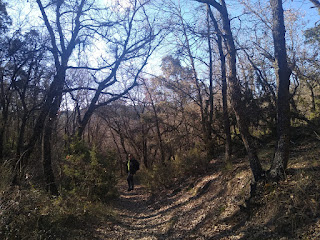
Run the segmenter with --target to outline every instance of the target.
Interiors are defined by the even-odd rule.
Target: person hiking
[[[133,176],[139,168],[139,163],[130,153],[128,156],[127,168],[128,178],[127,176],[128,187],[128,191],[130,191],[134,189],[134,183]]]

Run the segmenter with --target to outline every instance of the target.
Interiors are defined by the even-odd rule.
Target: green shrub
[[[95,147],[91,149],[82,141],[75,141],[70,147],[70,151],[66,156],[63,167],[63,171],[64,177],[62,181],[62,188],[70,194],[76,195],[80,197],[85,197],[91,200],[95,200],[106,201],[110,198],[117,196],[116,183],[116,155],[111,150],[104,153],[99,153]]]

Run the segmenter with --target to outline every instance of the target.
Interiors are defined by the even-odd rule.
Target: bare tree
[[[1,36],[0,41],[2,52],[0,62],[1,67],[0,68],[0,108],[1,112],[0,119],[0,164],[3,160],[4,154],[3,155],[4,147],[4,137],[6,126],[8,122],[8,117],[9,113],[8,109],[10,104],[11,92],[10,94],[11,90],[10,84],[7,83],[4,78],[4,70],[5,70],[2,66],[5,56],[5,52],[7,51],[2,51],[6,49],[7,49],[3,40]],[[1,0],[0,1],[0,32],[2,36],[6,32],[8,27],[11,23],[11,19],[8,15],[6,8],[6,4]]]
[[[205,23],[195,27],[188,17],[185,17],[185,13],[183,7],[178,4],[171,3],[169,11],[171,17],[168,21],[170,24],[169,28],[171,29],[176,41],[174,41],[174,46],[177,50],[177,54],[179,58],[170,60],[185,62],[186,62],[188,66],[190,74],[190,82],[188,79],[188,83],[193,91],[186,91],[183,86],[187,84],[186,78],[181,84],[177,81],[174,83],[167,80],[168,84],[175,88],[175,91],[187,96],[196,104],[200,114],[201,137],[206,148],[209,157],[212,157],[215,149],[214,144],[214,134],[216,133],[213,127],[214,119],[214,87],[213,55],[211,30],[208,18],[199,17],[199,22]],[[203,57],[200,49],[209,48],[208,55]],[[208,71],[208,73],[203,74],[200,65],[203,65]],[[170,57],[163,58],[163,62],[170,59]],[[203,8],[198,11],[205,12]]]
[[[231,30],[230,21],[226,4],[224,0],[220,0],[221,4],[214,0],[198,0],[196,1],[208,4],[216,9],[220,14],[222,20],[222,24],[224,36],[224,40],[226,45],[227,53],[228,77],[228,81],[230,88],[230,92],[232,104],[237,120],[238,125],[241,135],[244,144],[249,157],[250,166],[254,177],[256,181],[260,179],[263,173],[263,171],[259,160],[257,154],[253,139],[249,131],[248,122],[246,118],[247,117],[245,104],[242,99],[241,85],[237,77],[236,62],[236,50],[233,35]]]
[[[28,144],[24,153],[17,162],[17,166],[19,165],[23,168],[17,170],[17,171],[14,181],[18,180],[18,176],[24,175],[24,170],[28,164],[29,158],[41,134],[43,133],[43,154],[44,174],[46,178],[46,182],[47,190],[54,194],[58,193],[51,164],[51,137],[53,130],[53,128],[62,99],[62,95],[64,87],[67,68],[70,58],[79,40],[79,33],[82,29],[82,23],[81,18],[90,7],[88,4],[86,7],[87,0],[82,0],[79,2],[72,2],[70,6],[62,0],[54,2],[49,2],[44,5],[42,0],[36,0],[38,6],[45,25],[48,32],[51,45],[50,49],[53,59],[56,73],[45,96],[44,104],[41,109]],[[51,7],[53,10],[55,17],[53,21],[51,21],[47,12]],[[66,25],[72,29],[64,29],[61,22],[67,19],[71,21]]]
[[[278,140],[274,157],[270,170],[270,174],[273,179],[283,179],[285,176],[285,171],[287,167],[289,156],[289,149],[290,139],[289,135],[290,129],[290,106],[289,99],[290,95],[289,90],[291,70],[288,66],[286,49],[285,36],[285,29],[283,11],[282,0],[270,0],[270,4],[272,9],[273,21],[273,38],[274,42],[275,64],[275,71],[278,83],[277,110],[277,126]]]
[[[105,7],[101,7],[93,1],[89,0],[72,1],[68,2],[61,0],[56,1],[36,0],[39,9],[48,34],[51,45],[49,49],[54,62],[55,74],[46,94],[31,136],[23,154],[16,163],[23,169],[16,168],[17,174],[22,176],[33,149],[42,134],[42,154],[47,188],[52,194],[57,194],[52,166],[52,154],[51,149],[54,127],[63,98],[65,92],[73,92],[79,90],[85,90],[92,97],[85,111],[78,109],[78,123],[77,136],[81,137],[94,111],[98,108],[106,105],[122,97],[137,85],[139,75],[158,44],[153,45],[153,41],[159,33],[153,26],[155,21],[149,19],[145,6],[148,1],[141,3],[137,0],[130,2],[130,6],[123,6],[119,3],[111,3]],[[78,70],[85,69],[93,81],[87,86],[77,86],[73,89],[74,83],[66,82],[70,69]],[[90,50],[87,46],[98,41],[106,45],[103,49],[107,52],[101,54],[100,61],[96,60],[98,66],[92,66],[89,61],[90,56],[84,54]],[[74,52],[76,47],[79,51],[77,57]],[[114,91],[122,86],[122,90]],[[121,70],[121,77],[119,82],[119,74]]]
[[[231,138],[230,125],[228,109],[228,103],[227,84],[226,63],[226,59],[223,48],[223,35],[219,28],[218,23],[214,16],[212,12],[209,4],[207,4],[208,13],[212,22],[213,22],[214,27],[216,34],[217,39],[216,40],[218,46],[218,50],[220,59],[221,79],[222,87],[222,95],[223,109],[223,113],[224,131],[226,140],[225,141],[225,158],[226,162],[229,162],[231,158],[232,151]]]
[[[178,6],[176,10],[177,12],[177,16],[179,17],[180,25],[183,36],[184,43],[182,47],[185,51],[190,63],[192,72],[192,77],[196,89],[197,103],[200,109],[201,122],[202,126],[203,134],[205,142],[208,146],[208,142],[210,142],[211,134],[207,133],[211,131],[207,129],[208,127],[207,120],[205,114],[205,106],[202,91],[202,84],[198,75],[196,68],[195,58],[193,55],[192,50],[190,45],[190,41],[187,30],[188,27],[182,15],[182,11],[180,6]]]
[[[108,64],[109,73],[100,80],[95,78],[96,88],[91,88],[94,92],[86,111],[80,119],[79,117],[77,136],[81,137],[90,118],[96,109],[109,104],[119,99],[124,96],[138,84],[139,77],[149,58],[161,41],[161,36],[158,42],[154,41],[160,34],[161,30],[157,30],[148,16],[145,9],[148,2],[140,3],[141,2],[136,0],[132,2],[130,7],[126,9],[125,15],[123,16],[124,20],[118,19],[113,25],[113,30],[117,30],[121,40],[117,40],[113,39],[114,36],[103,35],[101,40],[106,42],[113,50],[113,56],[109,57],[115,60]],[[123,82],[126,80],[125,86],[119,86],[119,75]],[[117,92],[111,90],[115,87],[122,89]],[[108,25],[108,22],[100,22],[100,26]],[[80,68],[86,68],[90,70],[90,68],[84,67],[77,67]],[[142,27],[144,31],[140,31]]]

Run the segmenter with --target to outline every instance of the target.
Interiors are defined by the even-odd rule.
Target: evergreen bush
[[[89,148],[83,141],[74,141],[70,146],[69,152],[66,156],[63,166],[63,172],[64,176],[61,184],[63,190],[78,196],[87,198],[91,200],[95,200],[106,201],[110,198],[117,196],[116,183],[117,183],[116,174],[116,155],[111,151],[107,151],[103,153],[97,151],[96,147]]]

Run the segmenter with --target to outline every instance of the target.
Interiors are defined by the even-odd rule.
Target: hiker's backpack
[[[130,160],[132,161],[133,167],[134,169],[134,173],[139,170],[139,165],[140,165],[138,161],[135,159]]]

